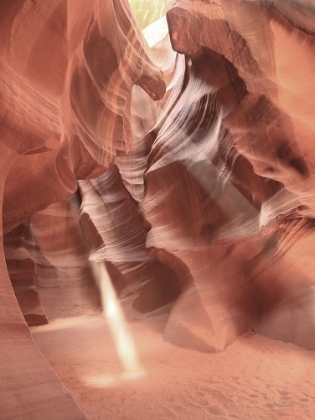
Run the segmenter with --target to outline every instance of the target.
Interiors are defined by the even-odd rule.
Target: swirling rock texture
[[[131,89],[134,84],[139,84],[156,100],[163,96],[165,88],[160,71],[153,65],[126,2],[57,0],[49,2],[42,0],[33,1],[25,0],[17,2],[2,2],[0,6],[1,26],[1,98],[0,113],[1,135],[1,207],[1,281],[1,310],[0,314],[1,350],[1,419],[44,419],[48,411],[50,419],[84,419],[83,415],[33,342],[22,316],[9,279],[3,252],[3,231],[8,233],[38,212],[44,210],[51,204],[62,202],[77,190],[77,180],[99,175],[114,162],[117,154],[127,151],[131,145],[130,111]],[[54,235],[47,234],[46,227],[55,225],[48,213],[34,216],[34,227],[41,252],[48,261],[60,254],[59,244],[49,245],[49,235],[55,243]],[[68,240],[60,239],[64,246],[69,245]],[[26,272],[26,284],[29,278]]]
[[[177,345],[202,351],[222,351],[239,336],[248,330],[314,350],[314,229],[314,154],[312,142],[315,132],[315,11],[310,1],[288,2],[284,0],[176,0],[166,16],[141,32],[125,0],[24,0],[0,3],[1,61],[0,121],[1,127],[1,207],[0,275],[1,289],[0,324],[1,357],[0,379],[2,396],[0,417],[4,419],[43,419],[48,412],[51,419],[81,419],[85,418],[33,342],[22,314],[29,325],[45,323],[54,318],[98,313],[100,304],[88,258],[105,263],[129,320],[170,311],[163,338]],[[140,7],[145,1],[131,1],[141,29],[163,14],[170,2],[154,3],[151,12],[140,15]]]
[[[199,169],[194,161],[191,174],[207,193],[203,199],[199,200],[203,214],[196,218],[194,225],[199,227],[199,234],[193,235],[200,240],[180,258],[188,267],[212,326],[213,340],[209,345],[222,349],[242,331],[251,328],[270,337],[292,342],[314,350],[315,341],[310,333],[314,327],[314,314],[313,249],[306,244],[312,242],[314,174],[312,139],[315,133],[314,102],[315,85],[312,79],[315,64],[314,45],[314,11],[309,3],[300,4],[283,2],[248,2],[231,0],[218,2],[202,1],[177,1],[167,15],[173,49],[190,57],[191,72],[208,86],[222,120],[218,155],[228,148],[226,169],[216,173],[217,164],[210,155],[211,163],[200,162]],[[193,211],[189,210],[187,216],[191,222]],[[191,31],[181,30],[187,25]],[[196,127],[193,121],[191,130]],[[227,146],[230,140],[232,147]]]
[[[146,244],[148,224],[139,212],[140,205],[145,196],[144,175],[146,171],[148,159],[155,136],[153,132],[154,126],[162,125],[158,120],[163,120],[163,116],[179,92],[176,88],[170,97],[170,87],[181,77],[181,73],[184,68],[184,56],[179,57],[171,50],[166,21],[163,19],[152,26],[145,35],[150,45],[155,45],[151,52],[159,64],[168,87],[168,91],[162,101],[153,102],[145,92],[137,86],[133,87],[132,108],[133,146],[127,156],[118,155],[116,164],[105,173],[94,180],[79,180],[80,191],[82,199],[81,214],[83,229],[91,244],[92,250],[92,259],[105,262],[118,293],[128,319],[132,320],[139,319],[149,313],[159,313],[169,309],[169,305],[177,298],[180,292],[179,279],[169,264],[165,264],[155,257],[148,254],[146,250]]]
[[[67,316],[74,316],[100,313],[100,300],[88,260],[90,248],[80,228],[78,209],[78,200],[76,196],[72,196],[69,200],[51,205],[46,209],[35,214],[26,222],[4,235],[5,257],[11,282],[25,319],[30,326],[45,324],[50,320]]]
[[[136,205],[132,200],[121,179],[116,165],[96,180],[79,181],[82,197],[82,217],[85,222],[85,230],[90,238],[94,251],[92,256],[93,260],[107,263],[109,272],[119,294],[120,299],[124,306],[125,312],[129,320],[137,319],[143,314],[152,313],[160,308],[169,309],[166,305],[173,302],[178,296],[180,291],[178,279],[171,269],[146,253],[145,247],[146,233]],[[100,243],[96,244],[92,231],[96,230],[99,237]]]
[[[19,226],[6,235],[4,239],[4,246],[6,263],[11,282],[17,299],[25,320],[29,326],[40,325],[48,323],[46,314],[41,304],[39,294],[37,287],[38,280],[36,266],[29,254],[24,247],[24,237],[28,228],[27,223],[24,223]]]

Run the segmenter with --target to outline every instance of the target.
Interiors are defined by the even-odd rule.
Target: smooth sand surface
[[[218,354],[202,353],[177,347],[163,341],[163,331],[166,319],[163,315],[129,324],[136,343],[143,371],[129,374],[123,372],[107,323],[104,319],[97,317],[82,317],[56,320],[45,326],[31,328],[31,332],[36,343],[89,420],[126,419],[130,420],[177,419],[181,420],[212,419],[238,419],[242,420],[263,419],[313,419],[315,410],[315,353],[300,348],[294,345],[272,340],[259,335],[248,334],[240,338],[223,352]]]

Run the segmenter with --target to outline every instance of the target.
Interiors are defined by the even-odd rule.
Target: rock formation
[[[167,15],[173,49],[190,57],[191,71],[210,88],[221,116],[221,144],[216,142],[219,154],[228,151],[227,165],[217,173],[209,162],[200,164],[201,169],[191,171],[208,193],[207,198],[213,197],[203,218],[208,237],[200,250],[196,243],[196,255],[186,254],[189,268],[213,327],[217,348],[223,348],[240,332],[250,328],[271,337],[292,342],[314,350],[315,343],[309,333],[314,328],[312,263],[306,266],[298,257],[300,251],[309,262],[313,259],[312,247],[307,249],[306,242],[312,241],[313,195],[314,188],[313,177],[314,170],[311,139],[315,132],[313,105],[314,84],[310,81],[314,68],[314,36],[311,18],[305,19],[302,26],[299,11],[310,16],[314,13],[307,4],[288,7],[284,2],[249,2],[226,0],[219,2],[177,1]],[[218,208],[219,221],[208,217]],[[294,236],[293,240],[288,248],[287,238]],[[192,30],[182,31],[187,26]],[[204,173],[208,169],[208,180]],[[218,167],[212,157],[211,162]]]
[[[130,122],[131,89],[134,84],[139,84],[156,100],[163,96],[165,88],[160,72],[150,58],[126,2],[57,0],[50,2],[44,0],[32,1],[25,0],[20,2],[2,2],[0,6],[1,26],[1,98],[0,113],[1,135],[1,177],[0,188],[2,229],[8,233],[35,214],[51,205],[65,200],[77,190],[77,180],[99,175],[114,162],[117,154],[128,151],[132,142]],[[2,395],[1,419],[15,419],[19,416],[30,419],[43,419],[48,411],[52,419],[80,419],[84,417],[34,344],[23,319],[8,276],[3,251],[3,237],[1,228],[1,349],[1,366],[0,379]],[[35,222],[40,231],[40,219]]]
[[[171,2],[150,3],[150,9],[144,11],[147,1],[130,1],[137,23],[126,0],[52,0],[19,1],[0,4],[1,60],[0,74],[1,86],[0,118],[1,134],[1,212],[0,271],[1,293],[0,329],[1,357],[0,379],[2,394],[0,417],[4,419],[42,419],[48,408],[52,419],[84,419],[83,415],[33,342],[26,326],[45,323],[54,318],[99,313],[100,300],[88,259],[105,263],[129,321],[163,312],[170,312],[163,338],[177,345],[203,351],[222,351],[242,334],[251,331],[315,350],[314,281],[314,152],[312,143],[315,133],[315,11],[310,1],[260,0],[176,0],[163,18]]]

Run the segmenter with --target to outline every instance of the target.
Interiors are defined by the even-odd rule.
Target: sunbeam
[[[100,262],[90,261],[91,267],[100,290],[103,312],[103,314],[107,321],[122,365],[126,373],[138,375],[144,372],[139,360],[135,343],[132,335],[125,319],[124,314],[114,289],[109,275],[104,263]]]

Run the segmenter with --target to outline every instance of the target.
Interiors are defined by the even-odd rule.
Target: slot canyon
[[[0,217],[0,420],[233,420],[313,420],[315,414],[315,0],[0,0]]]

